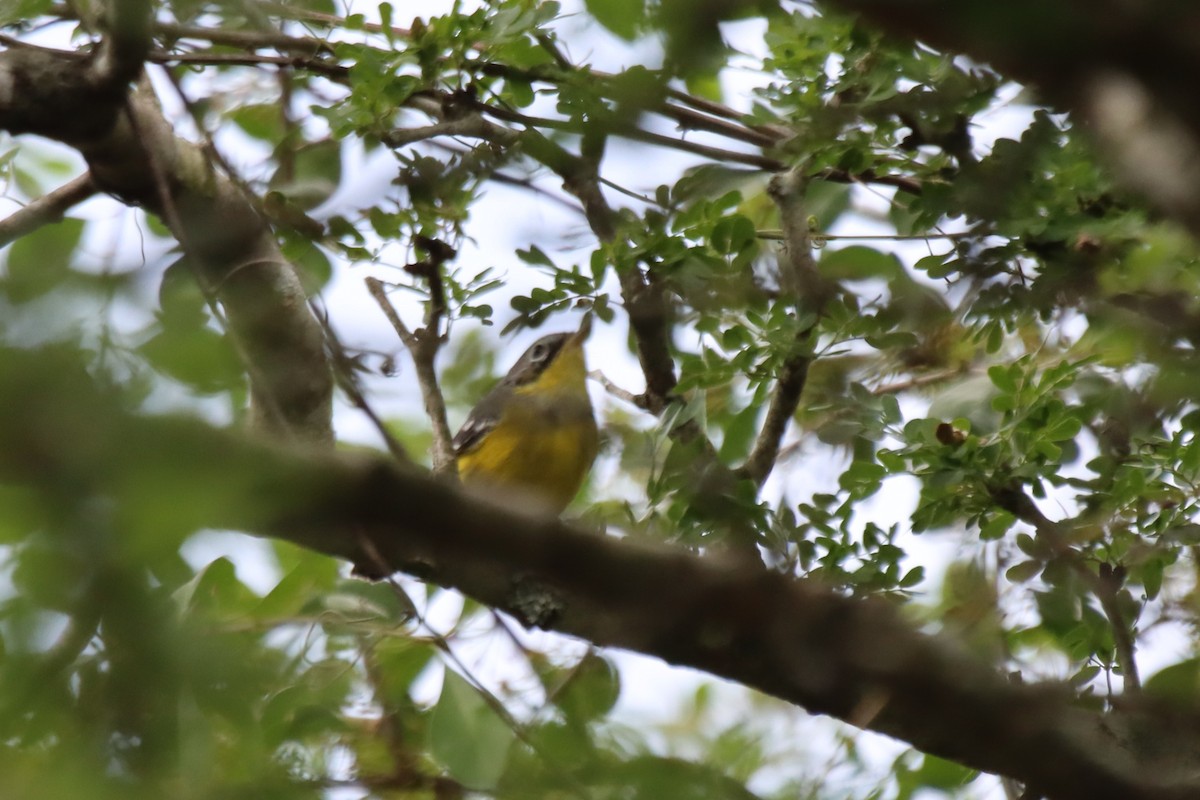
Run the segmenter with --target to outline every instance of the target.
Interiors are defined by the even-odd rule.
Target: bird
[[[586,384],[587,368],[583,345],[591,329],[591,315],[586,315],[577,331],[543,336],[528,348],[498,384],[474,407],[452,441],[459,476],[464,486],[494,499],[549,516],[559,516],[578,492],[598,452],[599,434]]]

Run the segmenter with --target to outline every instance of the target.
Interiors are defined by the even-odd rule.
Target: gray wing
[[[456,456],[473,450],[499,421],[507,394],[511,392],[511,388],[502,383],[494,388],[477,404],[452,440],[452,445]]]

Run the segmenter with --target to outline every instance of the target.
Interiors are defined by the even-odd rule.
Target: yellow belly
[[[488,433],[477,448],[457,458],[461,480],[469,487],[482,489],[502,501],[508,500],[520,506],[532,501],[542,513],[558,514],[567,506],[577,493],[596,455],[599,437],[593,422],[576,421],[551,425],[521,425],[504,420]]]

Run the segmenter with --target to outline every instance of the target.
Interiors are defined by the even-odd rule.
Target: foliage
[[[1200,697],[1193,643],[1200,413],[1196,406],[1200,257],[1194,243],[1114,182],[1071,115],[1029,104],[1018,129],[983,142],[1022,87],[962,57],[887,37],[851,17],[808,4],[726,4],[727,17],[755,22],[747,54],[722,45],[716,18],[681,19],[677,3],[589,0],[578,9],[547,0],[498,0],[405,21],[390,3],[358,3],[349,15],[321,0],[285,4],[157,3],[155,56],[175,79],[185,116],[221,147],[263,155],[266,168],[240,175],[315,299],[371,268],[415,314],[444,314],[453,332],[441,362],[442,393],[459,419],[504,366],[482,329],[556,328],[569,313],[590,308],[614,341],[631,319],[630,276],[661,302],[676,384],[663,406],[605,403],[605,456],[578,509],[590,525],[711,553],[747,529],[769,567],[856,595],[888,597],[1006,671],[1068,680],[1082,706],[1108,707],[1119,690],[1140,691],[1133,651],[1157,627],[1177,635],[1176,657],[1144,690],[1192,704]],[[133,507],[116,506],[89,483],[10,475],[0,487],[0,794],[16,797],[211,797],[452,796],[642,798],[841,797],[869,780],[871,798],[980,797],[999,789],[971,769],[909,750],[880,771],[846,733],[832,750],[847,769],[839,785],[820,781],[822,754],[770,734],[794,710],[742,693],[717,714],[707,685],[662,729],[631,723],[619,699],[630,674],[616,655],[512,631],[511,622],[431,585],[358,581],[333,560],[278,541],[257,547],[265,569],[210,554],[187,509],[224,500],[191,481],[183,452],[176,468],[145,467]],[[0,346],[83,369],[123,407],[151,414],[174,408],[229,423],[243,415],[247,390],[241,344],[158,220],[139,220],[148,258],[109,245],[112,220],[79,212],[17,240],[4,254]],[[462,250],[484,223],[477,211],[495,185],[527,189],[529,204],[569,203],[595,234],[581,250],[551,235],[523,243],[508,271],[449,261],[434,281],[420,267],[420,236]],[[818,271],[837,287],[824,305],[797,293],[778,240],[789,236],[763,175],[791,171],[803,178],[802,206]],[[9,199],[35,199],[78,167],[36,139],[4,142],[0,165]],[[782,373],[804,363],[803,393],[766,488],[740,471],[757,446]],[[693,164],[660,186],[604,186],[611,215],[590,206],[579,187],[616,160],[654,159],[663,149],[687,153]],[[11,36],[58,32],[63,47],[99,34],[69,7],[26,0],[0,21]],[[331,201],[363,160],[395,170],[387,195],[359,210]],[[340,353],[370,401],[396,367],[391,341]],[[667,54],[610,74],[585,62],[588,54],[626,41]],[[400,408],[386,430],[419,459],[429,443],[425,418]],[[88,409],[46,398],[64,420],[59,447],[86,447]],[[751,72],[759,82],[749,98],[721,90],[733,74]],[[912,510],[898,510],[899,486],[917,486]],[[954,562],[944,569],[934,551],[949,541]],[[690,132],[663,134],[663,116]],[[334,304],[331,327],[350,324]]]

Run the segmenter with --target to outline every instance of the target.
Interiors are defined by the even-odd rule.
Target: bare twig
[[[388,298],[386,292],[385,284],[377,278],[367,277],[364,281],[370,293],[392,325],[404,346],[412,350],[416,345],[416,338],[400,317]]]
[[[766,481],[778,459],[783,436],[797,407],[806,382],[811,358],[806,355],[794,355],[785,359],[778,374],[767,412],[753,449],[740,469],[741,473],[760,486]]]
[[[589,377],[601,384],[607,393],[639,408],[646,409],[645,396],[636,394],[617,385],[610,380],[599,370],[593,370],[589,372]]]
[[[369,419],[383,440],[388,451],[398,462],[408,465],[414,464],[412,459],[368,401],[359,384],[358,369],[353,359],[349,357],[336,332],[329,322],[327,315],[310,300],[310,308],[323,329],[326,343],[329,350],[334,376],[339,387],[355,407]]]
[[[271,2],[261,2],[256,5],[267,12],[281,17],[321,24],[331,28],[345,29],[347,21],[344,17],[310,10],[291,4]],[[373,33],[383,33],[396,38],[407,38],[412,35],[409,29],[396,26],[388,26],[364,21],[359,24],[362,30]]]
[[[253,31],[185,25],[165,22],[154,23],[154,32],[172,40],[191,39],[231,46],[254,49],[268,48],[308,55],[329,54],[333,53],[333,46],[330,42],[314,37],[297,37],[271,31]]]
[[[434,473],[457,476],[457,466],[453,446],[453,436],[448,423],[445,403],[435,369],[435,357],[445,337],[439,331],[445,311],[444,300],[436,303],[433,297],[427,305],[426,327],[413,331],[407,327],[389,300],[385,283],[374,277],[366,277],[365,282],[369,292],[394,328],[402,343],[411,355],[427,413],[433,426],[434,437],[432,458]],[[440,286],[440,272],[430,282],[436,281]]]
[[[220,66],[248,66],[275,65],[310,70],[335,80],[343,82],[348,79],[349,71],[347,67],[318,58],[302,55],[273,55],[249,53],[210,53],[206,52],[186,53],[173,53],[162,51],[151,51],[145,59],[150,62],[164,64],[190,64]]]
[[[896,394],[916,388],[938,383],[970,373],[970,369],[964,366],[916,376],[906,380],[880,385],[871,390],[871,395],[878,396]]]
[[[776,159],[756,153],[739,152],[643,130],[635,125],[611,123],[607,132],[612,135],[704,156],[715,160],[750,165],[766,171],[780,171],[786,169],[786,164]],[[483,113],[504,121],[517,123],[531,128],[566,131],[581,134],[585,131],[581,125],[573,121],[530,116],[516,111],[477,101],[476,108]],[[592,123],[590,127],[594,129],[597,123]]]
[[[478,114],[470,114],[457,118],[447,119],[431,125],[408,129],[396,129],[382,134],[380,138],[383,143],[392,148],[398,148],[416,142],[442,136],[458,136],[482,139],[504,144],[512,144],[518,135],[514,132],[490,123]]]
[[[44,225],[60,221],[66,210],[94,195],[98,191],[89,173],[84,173],[40,198],[29,203],[0,221],[0,248]]]
[[[822,276],[813,256],[809,214],[804,198],[808,180],[801,167],[773,176],[766,191],[778,208],[782,232],[783,256],[781,260],[780,285],[784,292],[790,295],[796,308],[819,314],[831,297],[835,287]]]
[[[813,238],[825,241],[834,241],[845,240],[849,241],[870,240],[901,241],[920,241],[932,239],[957,239],[974,237],[980,234],[971,231],[949,232],[945,233],[934,231],[920,234],[828,234],[821,232],[813,234]],[[756,232],[756,237],[763,240],[772,241],[785,241],[785,233],[780,230],[765,229]]]

